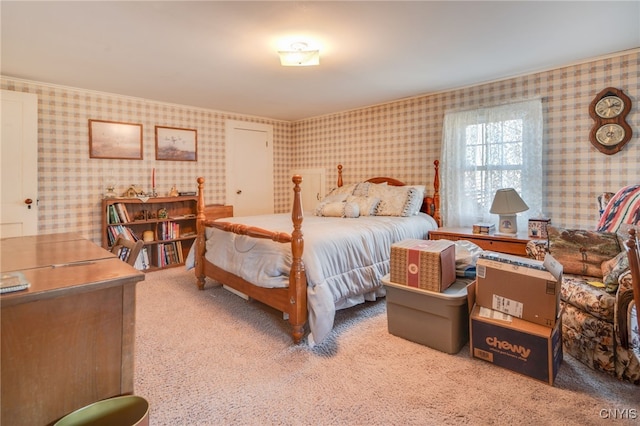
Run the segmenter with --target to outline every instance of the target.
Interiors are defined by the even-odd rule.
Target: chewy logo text
[[[495,337],[486,337],[486,343],[490,346],[500,349],[504,350],[508,350],[512,352],[520,355],[526,359],[531,354],[531,350],[519,345],[513,345],[507,341],[502,341]]]

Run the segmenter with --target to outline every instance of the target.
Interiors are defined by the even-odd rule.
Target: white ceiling
[[[1,1],[1,75],[167,102],[285,120],[296,120],[563,66],[608,54],[640,47],[640,1],[533,1],[408,2],[352,1],[286,1],[282,2],[202,1],[17,2]],[[313,39],[320,46],[321,58],[319,67],[281,67],[277,55],[280,39]]]

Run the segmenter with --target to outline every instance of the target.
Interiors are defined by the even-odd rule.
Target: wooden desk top
[[[144,280],[145,276],[143,272],[139,271],[114,256],[113,258],[96,260],[88,263],[78,263],[68,266],[56,267],[46,266],[23,270],[22,272],[30,283],[30,287],[24,290],[0,294],[0,307],[5,308],[14,305],[57,297],[62,295],[66,296],[120,285],[124,282],[129,281],[133,283]]]
[[[0,242],[0,272],[16,271],[49,266],[111,258],[115,258],[115,255],[92,242],[84,239],[55,241],[54,237],[48,237],[48,242],[43,242],[37,238],[29,237],[23,237],[26,239],[5,239]]]
[[[72,232],[68,232],[64,233],[44,234],[18,237],[12,237],[0,239],[0,245],[8,244],[15,245],[28,245],[66,241],[79,240],[86,239],[79,234]]]

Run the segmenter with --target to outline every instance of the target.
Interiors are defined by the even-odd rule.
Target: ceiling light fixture
[[[314,66],[319,65],[319,50],[315,49],[310,49],[307,43],[301,42],[295,42],[290,46],[290,50],[282,51],[278,51],[282,67],[283,66]]]

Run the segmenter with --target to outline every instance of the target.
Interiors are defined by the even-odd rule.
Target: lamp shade
[[[511,188],[505,188],[497,190],[489,213],[498,214],[513,214],[528,210],[529,208],[519,195],[515,189]]]

